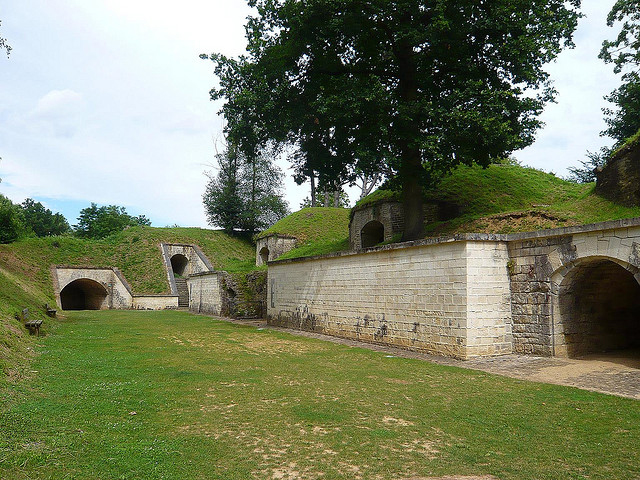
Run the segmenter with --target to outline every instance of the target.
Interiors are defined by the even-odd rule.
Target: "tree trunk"
[[[334,207],[337,208],[339,207],[340,193],[340,192],[341,191],[338,190],[334,191]]]
[[[329,205],[329,191],[325,189],[324,194],[324,207],[328,207]]]
[[[416,104],[418,96],[417,73],[417,68],[412,47],[407,40],[401,40],[397,48],[398,66],[398,90],[402,105],[402,113],[398,121],[398,133],[401,161],[400,172],[405,220],[402,241],[421,240],[424,236],[424,214],[422,196],[422,181],[425,173],[422,164],[420,150],[416,143],[416,139],[420,137],[419,125],[413,118],[416,114]]]
[[[311,192],[311,207],[315,207],[317,206],[316,193],[315,176],[313,171],[312,170],[310,174]]]

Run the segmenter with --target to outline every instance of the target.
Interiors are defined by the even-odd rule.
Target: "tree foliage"
[[[25,226],[23,214],[22,210],[19,205],[15,205],[10,199],[0,194],[0,243],[10,243],[23,236],[27,235],[28,231]]]
[[[611,27],[617,24],[621,24],[619,33],[614,41],[604,41],[599,57],[607,63],[613,63],[615,73],[622,73],[622,85],[605,98],[616,107],[604,109],[605,118],[608,128],[601,133],[614,139],[616,143],[614,147],[620,145],[628,138],[634,135],[640,128],[640,0],[617,0],[607,18],[607,24]]]
[[[63,215],[59,213],[54,214],[51,210],[46,208],[41,203],[29,198],[21,204],[25,226],[32,231],[36,236],[41,237],[57,235],[61,235],[70,232],[71,228]]]
[[[317,173],[321,183],[345,184],[358,171],[371,175],[384,166],[392,172],[402,187],[405,210],[405,241],[423,236],[422,188],[456,164],[476,162],[483,165],[531,143],[540,123],[537,118],[545,103],[554,97],[543,65],[556,57],[563,47],[568,46],[577,23],[580,0],[434,0],[429,2],[416,0],[248,0],[259,13],[247,23],[248,55],[237,59],[211,54],[221,86],[211,92],[212,99],[225,98],[224,112],[229,137],[249,155],[268,140],[291,148],[296,172],[302,177]]]
[[[208,173],[209,181],[202,198],[209,224],[223,228],[227,232],[242,231],[254,233],[270,226],[288,214],[288,206],[281,193],[282,183],[281,184],[282,173],[278,167],[273,164],[269,155],[265,151],[260,152],[250,160],[235,147],[228,146],[223,153],[216,155],[218,174]]]
[[[74,226],[75,234],[82,238],[100,239],[121,231],[130,226],[148,226],[152,223],[144,215],[134,216],[129,215],[124,207],[113,205],[98,207],[94,202],[89,207],[82,209],[78,218],[78,224]]]
[[[581,167],[568,167],[569,175],[566,180],[578,183],[589,183],[597,180],[597,173],[606,163],[607,159],[610,155],[611,151],[608,147],[604,147],[598,152],[587,152],[587,160],[583,161],[580,161]]]
[[[0,36],[0,50],[5,50],[8,58],[12,49],[12,48],[9,44],[6,38]],[[0,26],[1,24],[1,19],[0,21]]]

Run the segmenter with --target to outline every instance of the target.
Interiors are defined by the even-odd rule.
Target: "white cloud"
[[[38,100],[37,105],[22,118],[18,121],[22,127],[36,135],[63,137],[73,137],[85,123],[84,115],[85,107],[83,96],[79,93],[69,89],[50,91]]]

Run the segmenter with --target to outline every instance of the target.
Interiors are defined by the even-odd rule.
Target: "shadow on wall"
[[[573,357],[594,353],[640,347],[640,286],[633,274],[618,264],[606,259],[594,259],[577,265],[565,278],[560,286],[559,296],[560,306],[560,328],[563,334],[567,355]]]
[[[376,220],[371,221],[364,225],[361,231],[361,248],[369,248],[375,246],[384,241],[385,236],[385,232],[384,225],[380,222]]]
[[[183,276],[186,270],[188,263],[187,257],[181,254],[176,254],[170,258],[172,269],[175,275]]]
[[[68,284],[60,293],[61,306],[63,310],[98,310],[109,307],[107,306],[108,293],[104,286],[94,280],[86,279],[78,279]]]

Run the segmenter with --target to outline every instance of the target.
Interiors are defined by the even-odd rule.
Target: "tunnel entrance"
[[[565,276],[560,285],[558,301],[560,317],[557,327],[562,334],[555,337],[562,342],[568,356],[573,357],[594,353],[640,348],[640,285],[632,273],[616,263],[606,259],[595,259],[576,266]]]
[[[187,269],[188,261],[187,257],[181,254],[177,254],[171,257],[171,264],[174,275],[179,276],[184,276]]]
[[[259,252],[260,258],[261,256],[262,263],[266,265],[268,263],[269,257],[269,250],[265,245]]]
[[[108,307],[107,297],[108,293],[104,286],[94,280],[86,279],[76,280],[68,284],[60,293],[61,305],[63,310],[99,310]]]
[[[375,220],[371,221],[364,225],[361,231],[361,248],[367,248],[372,247],[384,241],[384,225],[380,222]]]

